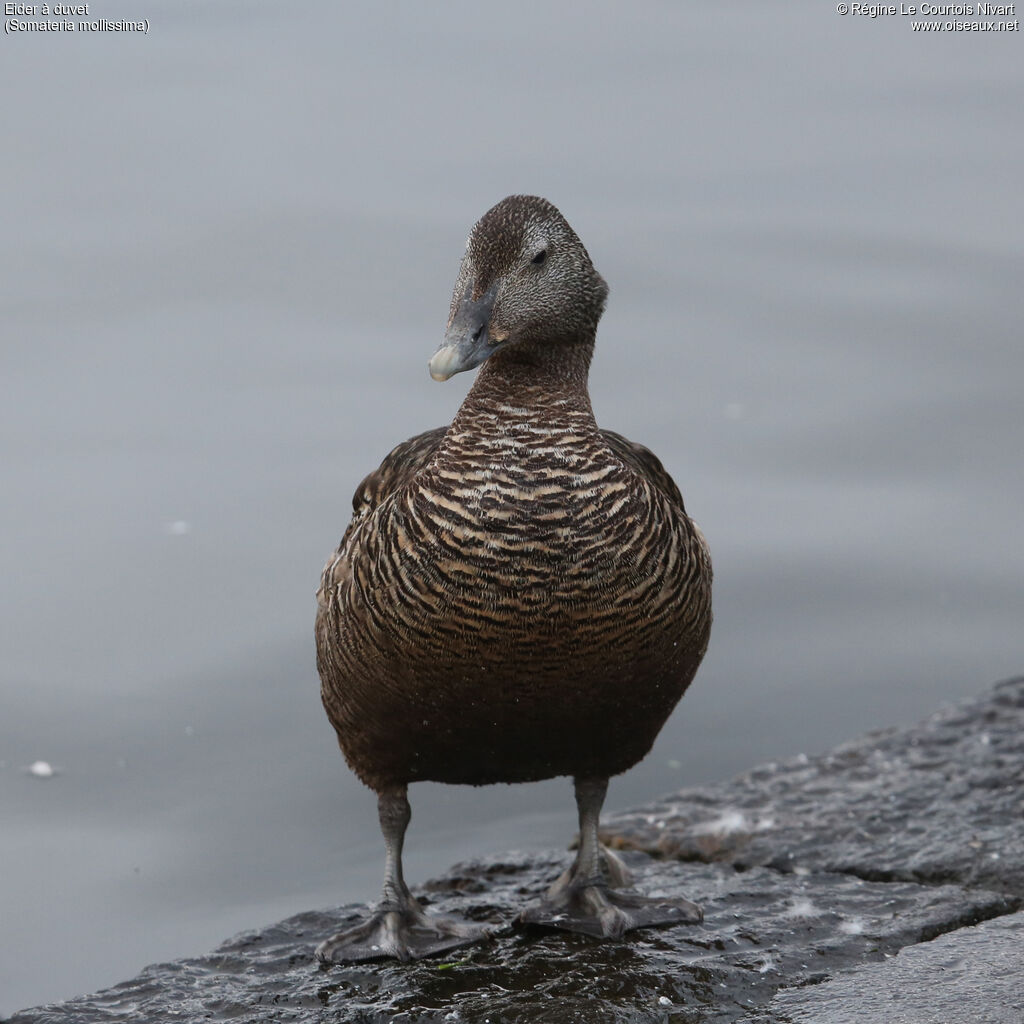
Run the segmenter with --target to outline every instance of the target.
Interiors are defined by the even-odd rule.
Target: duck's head
[[[433,379],[441,381],[478,366],[498,351],[520,345],[555,346],[592,341],[607,295],[607,287],[575,232],[552,204],[540,197],[515,195],[503,199],[482,217],[471,232],[456,281],[445,338],[428,365]]]

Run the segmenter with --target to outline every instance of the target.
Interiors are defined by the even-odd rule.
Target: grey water
[[[1024,413],[1024,197],[1024,67],[1020,33],[920,34],[903,18],[840,17],[832,4],[688,5],[644,4],[388,5],[104,2],[92,17],[151,19],[148,36],[107,32],[5,35],[1,42],[0,387],[0,1014],[115,983],[152,961],[200,952],[236,931],[321,905],[376,898],[381,861],[373,798],[345,768],[320,708],[311,632],[318,572],[345,527],[355,485],[397,441],[450,419],[471,381],[431,382],[425,364],[441,337],[460,252],[473,221],[508,192],[542,193],[564,210],[612,288],[591,377],[598,421],[652,447],[673,474],[712,545],[717,620],[707,661],[647,760],[611,786],[609,809],[916,718],[1024,668]],[[407,874],[414,883],[476,854],[565,845],[576,826],[568,781],[517,787],[414,787]],[[53,766],[52,778],[25,770],[39,760]]]

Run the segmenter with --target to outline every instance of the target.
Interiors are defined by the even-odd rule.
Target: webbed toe
[[[621,938],[626,932],[642,927],[700,923],[704,919],[700,906],[681,898],[649,898],[633,890],[616,890],[600,884],[566,886],[563,891],[549,894],[522,912],[518,919],[521,923],[561,929],[601,938]]]
[[[355,963],[381,959],[394,959],[404,962],[435,956],[450,950],[473,944],[489,938],[494,929],[489,926],[472,923],[448,916],[428,915],[419,908],[392,908],[379,909],[366,922],[328,937],[316,949],[317,959],[326,964]]]

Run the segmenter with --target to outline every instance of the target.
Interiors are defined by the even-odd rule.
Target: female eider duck
[[[316,955],[325,962],[420,958],[475,941],[489,934],[488,927],[426,913],[403,881],[401,853],[410,813],[406,786],[419,780],[476,785],[574,777],[581,838],[574,864],[520,920],[613,938],[640,926],[701,921],[701,909],[687,900],[652,900],[626,888],[625,866],[598,842],[598,819],[609,779],[641,761],[694,675],[709,643],[712,573],[708,550],[672,479],[649,449],[597,426],[588,394],[588,370],[608,289],[576,234],[555,207],[541,197],[510,196],[496,205],[473,227],[456,281],[445,340],[430,361],[430,375],[437,381],[484,364],[451,426],[426,432],[397,446],[355,491],[353,519],[322,575],[315,632],[323,703],[349,766],[377,794],[386,854],[383,900],[367,922],[322,941]]]

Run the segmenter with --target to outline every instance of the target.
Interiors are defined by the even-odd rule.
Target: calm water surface
[[[608,806],[627,806],[685,784],[720,779],[766,759],[819,750],[868,728],[909,721],[1024,668],[1022,409],[1024,82],[1021,35],[919,35],[902,19],[839,18],[831,4],[765,2],[744,13],[661,4],[517,5],[509,18],[469,4],[351,9],[338,5],[110,3],[97,16],[151,18],[150,36],[4,37],[0,382],[3,474],[0,691],[0,1013],[112,984],[154,960],[204,951],[234,931],[315,906],[376,897],[381,860],[373,799],[345,769],[319,705],[311,632],[318,571],[345,526],[353,487],[399,439],[450,419],[471,381],[430,382],[425,364],[440,338],[462,245],[475,218],[510,191],[540,192],[562,208],[612,287],[591,380],[598,419],[657,450],[710,539],[716,566],[716,627],[705,667],[646,762],[613,784]],[[414,787],[407,871],[414,882],[472,854],[565,844],[575,825],[568,781],[513,788]],[[46,780],[22,771],[40,758],[60,771]]]

